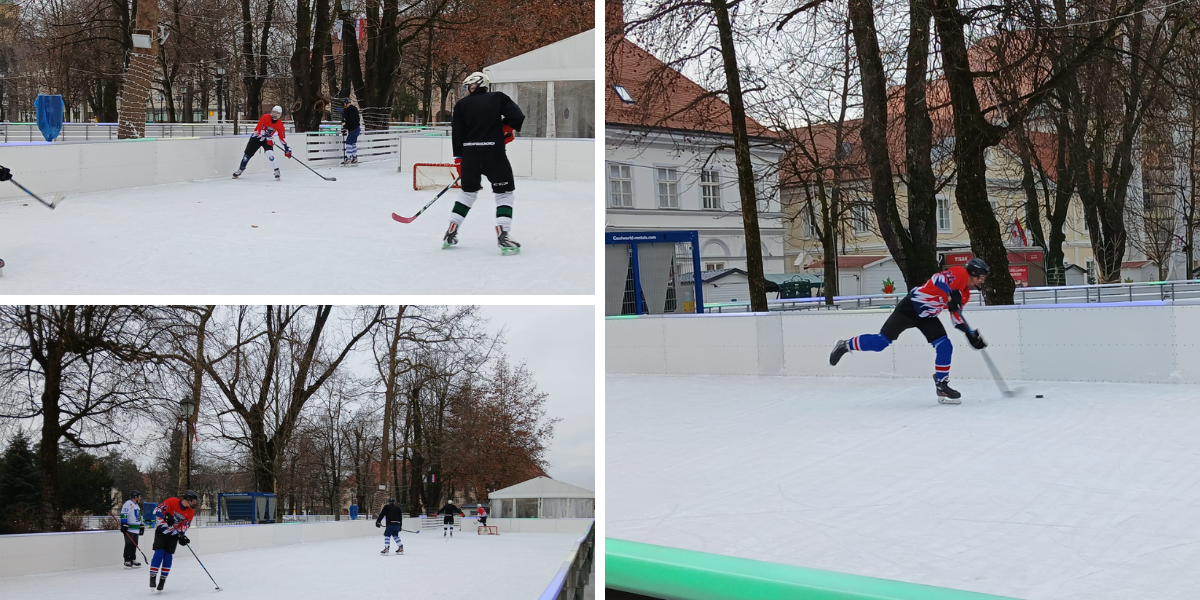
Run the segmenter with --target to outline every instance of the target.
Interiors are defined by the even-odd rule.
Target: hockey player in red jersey
[[[284,133],[285,125],[282,119],[282,108],[278,105],[273,107],[270,113],[261,117],[247,145],[238,170],[233,173],[233,178],[237,179],[244,171],[249,161],[260,148],[264,149],[267,158],[274,171],[275,179],[280,181],[280,170],[273,151],[274,137],[277,135],[287,158],[291,158],[292,154],[286,142]]]
[[[961,393],[949,387],[948,380],[951,363],[952,345],[941,322],[936,316],[944,310],[948,310],[955,327],[963,331],[972,347],[983,350],[987,345],[978,330],[970,329],[960,313],[970,299],[970,289],[983,283],[990,272],[988,265],[980,258],[973,258],[963,267],[954,266],[934,275],[923,285],[910,291],[899,303],[878,334],[866,334],[838,342],[830,356],[830,365],[836,365],[845,354],[852,351],[883,352],[904,330],[915,327],[919,329],[936,351],[934,379],[940,403],[960,404]]]
[[[150,577],[150,587],[155,589],[157,576],[157,589],[162,591],[173,561],[173,555],[180,544],[186,546],[190,541],[186,534],[194,516],[194,509],[198,502],[198,495],[189,489],[178,498],[172,497],[165,500],[155,508],[154,514],[158,521],[155,531],[153,546],[154,553],[151,560]]]

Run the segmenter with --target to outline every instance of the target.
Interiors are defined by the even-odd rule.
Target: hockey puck
[[[1043,398],[1044,396],[1040,394],[1036,395],[1036,398]]]

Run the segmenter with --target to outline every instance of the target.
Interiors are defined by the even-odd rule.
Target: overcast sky
[[[516,362],[525,362],[540,390],[548,394],[546,405],[548,416],[561,418],[546,456],[549,463],[548,473],[552,478],[595,491],[595,424],[596,420],[595,373],[595,308],[591,306],[480,306],[481,313],[490,320],[489,326],[493,332],[504,327],[508,354]]]

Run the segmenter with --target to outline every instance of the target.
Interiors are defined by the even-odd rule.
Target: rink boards
[[[856,353],[833,369],[827,360],[835,341],[861,334],[878,332],[891,310],[880,310],[755,314],[750,313],[612,318],[606,320],[606,371],[611,374],[678,374],[885,377],[930,377],[933,355],[923,337],[915,330],[906,332],[883,353]],[[1004,377],[1015,380],[1172,383],[1200,384],[1200,347],[1196,334],[1200,329],[1200,304],[1179,301],[1094,305],[1037,305],[971,308],[963,316],[987,339],[989,354]],[[953,373],[954,379],[990,379],[986,364],[942,316],[954,348]]]

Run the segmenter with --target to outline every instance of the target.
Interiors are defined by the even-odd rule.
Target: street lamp
[[[222,121],[223,117],[223,113],[222,109],[223,105],[223,78],[225,73],[225,69],[219,65],[216,71],[217,77],[218,115],[218,122]]]
[[[185,467],[185,489],[191,489],[190,482],[191,442],[191,432],[187,430],[190,425],[192,417],[196,410],[197,406],[195,402],[190,398],[184,398],[180,403],[181,414],[183,418],[185,425],[186,460]]]

